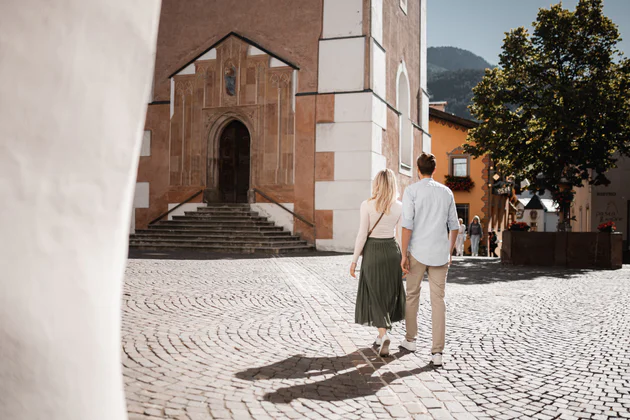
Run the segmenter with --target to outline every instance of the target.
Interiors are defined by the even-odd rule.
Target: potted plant
[[[612,233],[616,232],[616,227],[614,222],[610,221],[602,223],[597,227],[597,228],[600,233]]]
[[[527,223],[521,222],[513,222],[513,223],[509,225],[508,230],[511,231],[515,231],[528,232],[531,228]]]
[[[460,191],[469,192],[474,188],[475,184],[473,180],[468,176],[460,177],[448,175],[445,178],[445,185],[453,191]]]

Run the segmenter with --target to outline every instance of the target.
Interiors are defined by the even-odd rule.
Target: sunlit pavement
[[[435,370],[430,364],[430,308],[426,281],[423,285],[418,353],[398,351],[397,342],[404,337],[404,322],[393,328],[393,356],[380,359],[371,346],[376,330],[353,324],[357,281],[346,274],[352,257],[342,256],[192,260],[131,259],[128,264],[123,307],[123,364],[130,419],[291,418],[361,419],[380,418],[459,418],[630,418],[630,266],[618,271],[587,271],[505,267],[498,259],[457,257],[449,273],[447,289],[448,309],[447,344],[444,367]]]

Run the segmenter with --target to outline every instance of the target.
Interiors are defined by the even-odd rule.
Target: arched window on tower
[[[397,108],[400,113],[399,120],[399,130],[400,172],[411,175],[412,171],[413,149],[413,129],[410,112],[410,91],[408,77],[404,62],[399,66],[397,85]]]

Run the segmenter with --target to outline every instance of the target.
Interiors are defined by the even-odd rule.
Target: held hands
[[[350,276],[354,278],[356,278],[356,276],[355,272],[357,263],[355,262],[353,262],[350,267]]]
[[[408,257],[405,255],[403,255],[401,261],[401,268],[403,273],[403,277],[407,275],[409,272],[409,267],[410,265]]]

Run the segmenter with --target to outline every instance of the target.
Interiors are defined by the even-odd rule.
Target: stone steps
[[[187,244],[183,245],[169,244],[152,244],[148,245],[129,246],[135,249],[156,251],[165,250],[183,250],[203,252],[224,253],[228,254],[232,253],[245,254],[259,253],[274,254],[280,254],[313,251],[314,249],[313,245],[269,246],[236,246],[214,245],[203,245]]]
[[[255,212],[248,207],[246,208],[237,207],[233,208],[227,207],[198,207],[195,212],[203,214],[209,213],[220,214],[258,214]]]
[[[282,227],[271,225],[260,226],[252,225],[251,226],[243,225],[232,226],[228,224],[224,224],[216,223],[212,224],[196,223],[180,223],[178,224],[169,224],[159,225],[157,224],[150,227],[151,229],[160,230],[178,231],[187,230],[202,230],[210,232],[238,231],[243,232],[281,232],[283,231]]]
[[[199,208],[207,208],[211,209],[220,208],[241,209],[243,208],[246,209],[251,209],[250,205],[247,203],[208,203],[204,206],[200,206]]]
[[[275,227],[274,222],[268,221],[235,220],[215,220],[183,219],[178,219],[176,220],[161,222],[167,226],[180,226],[184,225],[191,226],[205,226],[209,227],[222,226],[233,228],[244,227]]]
[[[172,220],[159,222],[130,235],[130,248],[141,250],[184,250],[229,253],[271,253],[276,254],[311,251],[315,248],[297,236],[291,234],[251,209],[248,204],[211,204],[199,208],[195,211],[186,211],[183,216],[173,216]]]
[[[262,245],[271,243],[276,244],[289,244],[301,242],[307,244],[298,237],[292,236],[271,237],[257,236],[256,237],[248,236],[235,237],[230,235],[226,235],[222,237],[216,236],[179,235],[174,234],[166,235],[160,234],[158,235],[135,235],[129,239],[134,244],[159,242],[168,243],[178,243],[182,242],[191,243],[204,243],[217,244],[232,243],[236,244],[253,243],[258,243]]]
[[[179,229],[175,230],[163,229],[158,232],[154,230],[137,230],[135,234],[131,235],[131,238],[139,238],[147,236],[156,237],[183,237],[206,238],[237,238],[241,237],[260,238],[299,238],[292,236],[290,232],[284,231],[232,231],[228,232],[217,230],[196,230],[192,229],[188,230]]]
[[[243,222],[256,222],[260,221],[263,222],[267,221],[267,218],[259,216],[243,215],[232,215],[226,214],[222,215],[204,214],[199,214],[191,212],[186,212],[185,216],[173,216],[173,221],[198,221],[200,220],[212,222],[232,222],[236,223]]]
[[[282,246],[306,246],[307,243],[298,239],[296,240],[289,240],[267,239],[263,240],[251,239],[232,240],[230,239],[222,240],[204,239],[206,238],[195,239],[161,238],[136,238],[129,241],[137,246],[168,245],[203,245],[224,247],[227,246],[247,246],[251,247]]]

